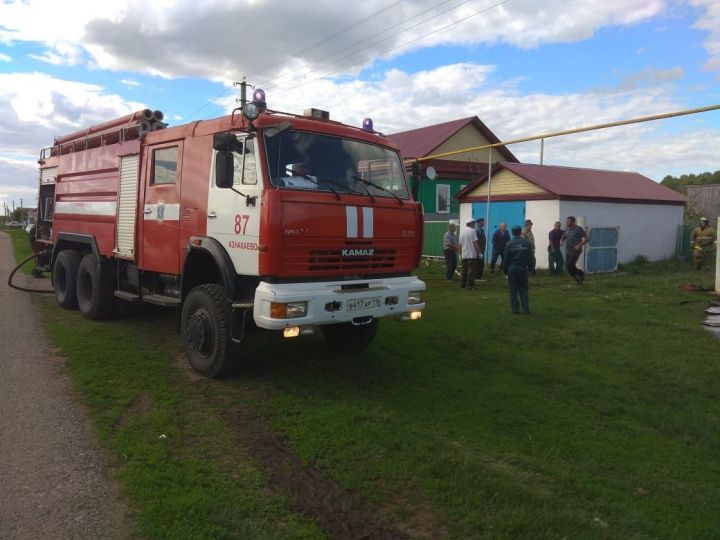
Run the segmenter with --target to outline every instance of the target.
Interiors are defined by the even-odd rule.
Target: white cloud
[[[8,63],[12,62],[12,57],[9,56],[9,55],[2,53],[0,53],[0,62],[3,62]]]
[[[55,136],[85,127],[144,108],[143,104],[125,101],[117,95],[109,94],[100,86],[59,79],[40,73],[18,73],[0,74],[0,147],[2,151],[0,158],[0,195],[12,199],[33,194],[37,189],[37,160],[41,148],[50,146]]]
[[[130,88],[136,88],[141,86],[142,85],[138,82],[134,80],[130,79],[122,79],[120,82],[126,86]]]
[[[136,71],[166,77],[200,77],[226,81],[246,75],[257,80],[287,76],[291,72],[312,71],[317,76],[332,73],[352,73],[375,57],[438,45],[462,45],[503,42],[519,47],[535,47],[545,43],[570,42],[588,38],[601,27],[616,25],[632,25],[662,13],[666,8],[666,0],[609,0],[599,3],[594,0],[545,0],[541,5],[535,0],[514,0],[488,10],[496,1],[439,4],[434,0],[418,0],[388,5],[386,1],[344,2],[321,0],[312,3],[269,0],[260,2],[178,1],[146,2],[138,0],[116,0],[111,3],[88,0],[76,1],[70,10],[67,3],[50,0],[27,0],[0,4],[0,42],[28,41],[45,44],[47,50],[36,58],[55,63],[79,63],[86,57],[89,65],[105,69]],[[337,30],[320,42],[319,37],[328,35],[328,29]]]
[[[0,117],[3,121],[0,125],[0,139],[4,151],[25,154],[36,154],[41,147],[51,145],[53,136],[87,126],[143,108],[141,103],[127,102],[117,95],[107,94],[101,86],[58,79],[42,73],[13,73],[0,75]]]
[[[268,93],[269,108],[299,112],[312,105],[330,111],[331,118],[353,125],[360,125],[364,117],[373,117],[377,131],[392,133],[465,117],[476,115],[503,141],[521,137],[681,110],[687,106],[676,99],[669,85],[653,86],[633,85],[610,92],[576,93],[561,95],[542,93],[524,93],[512,85],[488,88],[485,79],[494,67],[467,63],[411,74],[393,68],[377,80],[344,82],[312,81],[291,93]],[[682,125],[677,124],[679,133],[668,136],[663,128],[676,119],[602,130],[546,140],[545,162],[585,167],[638,171],[658,180],[667,174],[718,169],[715,148],[720,147],[720,129],[683,130]],[[522,161],[538,162],[540,141],[510,147]],[[648,69],[628,78],[665,81],[680,75],[671,69],[666,73]],[[227,110],[237,106],[233,98],[227,98],[223,103]]]
[[[43,54],[29,54],[28,56],[34,59],[54,65],[59,66],[79,64],[83,56],[83,50],[81,47],[61,42],[47,48]]]
[[[4,202],[10,204],[14,200],[19,207],[21,198],[24,206],[34,206],[37,195],[38,171],[38,166],[35,159],[29,159],[9,158],[0,156],[0,212]]]
[[[704,12],[695,24],[696,28],[707,31],[709,34],[703,45],[710,56],[705,64],[705,68],[709,71],[720,72],[720,1],[716,0],[690,0],[690,4],[700,9]]]

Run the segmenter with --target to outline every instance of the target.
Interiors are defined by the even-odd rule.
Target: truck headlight
[[[280,303],[272,302],[270,312],[271,318],[278,319],[284,319],[304,317],[307,312],[307,301],[298,302]]]
[[[408,299],[407,303],[410,305],[420,304],[424,303],[424,291],[420,290],[421,291],[412,291],[408,293]]]

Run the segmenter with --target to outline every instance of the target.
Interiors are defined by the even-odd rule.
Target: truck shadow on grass
[[[319,399],[341,399],[344,393],[371,390],[377,381],[398,379],[402,374],[379,362],[371,347],[369,351],[338,352],[325,344],[319,335],[294,340],[286,340],[276,333],[253,331],[244,345],[237,372],[229,379],[209,381],[193,372],[182,353],[176,357],[181,369],[196,386],[205,400],[222,413],[224,419],[232,428],[237,444],[247,449],[267,475],[272,489],[288,497],[292,508],[316,522],[330,538],[369,539],[431,538],[446,536],[447,531],[435,523],[432,510],[420,505],[414,506],[406,500],[387,503],[380,508],[371,504],[357,493],[344,487],[320,467],[301,459],[288,437],[272,427],[276,415],[269,403],[275,390],[301,397],[304,389],[317,390],[317,379],[332,378],[337,384],[327,385],[327,393],[313,395]],[[397,517],[401,508],[402,518]]]
[[[364,351],[335,349],[325,343],[321,335],[285,340],[280,333],[251,329],[241,349],[237,372],[227,379],[209,380],[192,371],[180,344],[176,315],[173,311],[149,305],[133,306],[126,314],[126,321],[134,327],[155,327],[158,344],[173,354],[181,379],[191,384],[203,401],[215,410],[229,427],[238,446],[245,448],[267,476],[271,489],[287,498],[291,508],[312,520],[331,538],[369,539],[424,538],[447,537],[447,531],[438,524],[433,509],[423,502],[411,501],[400,495],[385,497],[382,503],[370,502],[358,492],[345,487],[320,466],[302,459],[289,437],[273,425],[283,414],[272,406],[273,397],[278,394],[301,400],[310,399],[342,404],[351,396],[370,396],[394,381],[408,381],[408,372],[389,362],[381,338]],[[141,413],[148,405],[141,395],[129,407],[128,414]]]

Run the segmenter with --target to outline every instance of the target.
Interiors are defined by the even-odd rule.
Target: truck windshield
[[[398,154],[392,150],[371,144],[330,136],[298,131],[287,130],[274,136],[264,136],[270,181],[275,186],[281,188],[361,194],[372,197],[409,198],[403,164]]]

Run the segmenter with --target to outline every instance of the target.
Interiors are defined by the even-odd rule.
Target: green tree
[[[662,180],[661,184],[681,193],[686,194],[687,192],[686,186],[691,185],[714,184],[720,184],[720,170],[713,172],[706,172],[698,174],[684,174],[678,177],[668,175]]]

